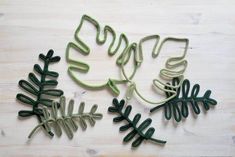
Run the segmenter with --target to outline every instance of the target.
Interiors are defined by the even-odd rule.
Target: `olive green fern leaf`
[[[60,99],[60,107],[58,110],[57,102],[53,102],[52,105],[51,114],[49,114],[48,110],[45,106],[43,109],[43,119],[42,123],[38,124],[31,132],[28,137],[31,138],[34,133],[40,128],[44,125],[47,132],[50,132],[53,127],[57,136],[61,136],[62,134],[62,129],[64,130],[70,140],[71,139],[73,138],[73,132],[78,130],[78,124],[84,130],[86,130],[87,126],[87,121],[89,122],[91,126],[95,126],[96,120],[101,119],[102,119],[102,114],[98,113],[96,113],[96,111],[98,107],[97,105],[93,105],[90,111],[85,113],[84,110],[85,104],[83,101],[80,105],[77,113],[73,113],[74,107],[74,101],[72,98],[69,102],[67,112],[66,114],[66,101],[64,96],[63,95]],[[60,110],[60,114],[58,113]]]

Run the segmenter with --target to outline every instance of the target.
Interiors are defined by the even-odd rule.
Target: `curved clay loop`
[[[168,120],[170,120],[172,116],[172,113],[171,115],[172,111],[171,112],[172,108],[172,106],[171,108],[172,104],[169,104],[164,106],[165,118]]]
[[[181,113],[179,108],[178,105],[172,104],[173,112],[174,117],[177,122],[181,121],[182,117],[181,118]]]
[[[160,77],[167,80],[172,79],[177,77],[180,80],[178,84],[174,85],[167,84],[162,81],[158,79],[154,79],[153,82],[154,87],[161,90],[161,91],[173,93],[170,97],[166,98],[163,100],[155,102],[150,100],[146,98],[140,93],[135,84],[135,88],[133,90],[133,86],[134,82],[126,77],[127,74],[126,74],[125,70],[122,65],[122,74],[126,78],[131,85],[127,88],[132,88],[132,90],[127,89],[127,92],[131,91],[132,93],[136,93],[139,98],[146,102],[150,104],[155,104],[160,105],[168,101],[174,97],[176,96],[177,92],[176,93],[177,90],[181,85],[183,81],[184,77],[183,73],[184,73],[187,67],[187,61],[185,60],[184,59],[188,50],[189,40],[184,38],[180,38],[168,37],[164,39],[163,40],[160,44],[158,49],[156,49],[160,38],[158,35],[154,35],[150,36],[147,36],[140,40],[139,45],[139,51],[138,55],[137,60],[140,64],[143,60],[143,56],[142,47],[143,42],[150,40],[156,39],[157,42],[155,44],[153,49],[152,56],[154,58],[158,56],[161,50],[164,43],[168,41],[181,42],[185,42],[185,47],[184,51],[182,55],[177,57],[172,57],[167,60],[165,66],[165,68],[160,70]],[[133,94],[127,93],[125,94],[128,95],[127,99],[131,99],[130,95],[134,95]],[[175,70],[180,67],[183,67],[179,70]],[[165,88],[165,87],[169,87],[170,88]]]
[[[168,81],[167,84],[166,82],[167,86],[165,86],[165,93],[167,97],[170,97],[174,94],[170,91],[174,90],[176,92],[178,91],[176,89],[172,89],[171,86],[171,85]],[[179,83],[179,79],[175,78],[173,78],[172,83],[173,86],[177,86]],[[178,92],[176,96],[180,95],[178,94]]]
[[[173,78],[172,83],[172,85],[176,87],[179,83],[180,83],[178,78]],[[180,87],[176,89],[172,89],[175,90],[177,92],[176,97],[178,97],[180,93],[178,92],[180,89]],[[172,95],[173,95],[173,94],[172,93]]]
[[[186,102],[182,102],[181,108],[182,114],[182,115],[184,118],[188,117],[189,112],[188,111],[188,107]]]
[[[165,118],[168,120],[170,120],[172,116],[171,112],[173,112],[174,118],[175,116],[176,121],[180,121],[181,119],[181,115],[180,110],[178,106],[170,102],[166,102],[167,105],[164,107],[165,113]],[[175,77],[172,81],[172,85],[175,86],[179,83],[179,80],[176,78]],[[167,96],[168,97],[172,97],[174,94],[170,92],[165,92]],[[171,90],[173,89],[171,88],[172,87],[166,86],[165,89],[167,90]],[[158,106],[160,108],[162,105],[157,106],[155,109],[157,109]],[[174,89],[173,90],[175,90],[177,93],[176,89]],[[169,83],[166,84],[169,85]]]
[[[136,43],[132,43],[126,50],[123,54],[122,59],[121,70],[122,74],[127,81],[131,82],[131,81],[133,78],[137,70],[139,62],[136,60],[138,60],[137,57],[135,56],[140,56],[136,53],[138,53],[137,46],[137,44]],[[134,61],[134,68],[133,73],[129,76],[131,77],[128,77],[127,73],[126,73],[124,68],[125,64],[125,61],[127,57],[128,59],[131,54],[132,52],[134,56],[134,58],[136,58]]]
[[[159,47],[159,52],[161,49],[163,44],[167,41],[184,42],[185,42],[185,48],[182,56],[177,57],[173,57],[169,58],[166,62],[166,68],[161,70],[160,73],[160,75],[162,78],[171,79],[178,77],[180,81],[179,83],[172,88],[172,93],[175,93],[174,89],[178,89],[181,85],[184,78],[183,74],[185,71],[187,67],[187,61],[182,59],[186,58],[185,57],[188,49],[189,41],[190,40],[186,39],[182,38],[183,39],[177,38],[169,37],[164,39]],[[162,84],[163,86],[167,85],[163,83],[159,83],[162,82],[156,79],[155,79],[153,83],[154,85],[160,89],[162,89]],[[179,66],[183,66],[183,69],[177,71],[172,69],[179,67]],[[158,83],[160,84],[157,84]]]
[[[190,88],[190,84],[188,80],[185,80],[182,85],[182,97],[188,97],[188,95]]]
[[[136,60],[138,63],[142,63],[143,61],[143,55],[142,44],[146,41],[154,39],[156,39],[156,41],[153,47],[152,52],[152,57],[155,58],[158,56],[160,51],[159,52],[159,48],[158,50],[157,48],[160,38],[160,36],[158,35],[149,35],[151,36],[147,36],[143,38],[139,41],[139,53],[136,54],[138,54]]]
[[[71,68],[75,70],[76,70],[76,69],[81,71],[88,72],[89,70],[89,65],[85,63],[75,60],[71,59],[69,55],[69,49],[72,48],[77,51],[82,53],[82,54],[87,55],[87,53],[83,53],[81,52],[85,52],[80,48],[82,47],[80,47],[75,44],[71,42],[69,42],[66,48],[66,59],[68,63],[73,64],[68,67]]]
[[[199,84],[195,84],[192,89],[191,93],[191,97],[193,97],[193,98],[197,97],[198,93],[199,95],[200,88]]]
[[[131,83],[128,87],[126,93],[126,97],[127,99],[131,99],[133,95],[135,88],[136,88],[135,83]]]
[[[108,55],[112,56],[116,54],[121,49],[121,45],[125,45],[120,55],[117,57],[116,64],[120,66],[123,62],[124,66],[128,62],[131,56],[131,54],[132,48],[128,50],[129,44],[128,38],[122,32],[117,40],[116,33],[111,27],[107,25],[102,30],[100,24],[94,19],[86,15],[83,15],[79,25],[75,32],[74,36],[76,43],[76,44],[72,42],[69,42],[66,49],[66,59],[69,64],[68,68],[68,72],[74,81],[83,87],[86,88],[93,90],[99,90],[108,87],[115,95],[119,95],[119,90],[116,85],[117,84],[125,83],[128,81],[120,79],[122,80],[113,79],[109,78],[106,83],[96,84],[91,84],[80,80],[74,73],[74,71],[87,72],[89,71],[89,65],[81,61],[78,61],[70,57],[70,48],[71,48],[84,55],[88,55],[90,53],[90,49],[88,45],[82,41],[82,40],[79,35],[80,32],[84,22],[87,22],[91,24],[95,27],[96,31],[96,43],[100,45],[106,43],[108,35],[112,36],[112,40],[109,45],[108,50]],[[130,76],[132,78],[134,75],[136,70],[135,68]],[[129,45],[135,45],[133,44],[135,43],[131,44]],[[114,43],[117,42],[116,44]]]
[[[160,72],[161,75],[160,76],[161,78],[166,79],[170,79],[178,77],[180,77],[184,74],[180,74],[183,72],[181,70],[177,71],[170,70],[166,69],[161,69]]]
[[[182,60],[185,58],[188,48],[189,44],[189,40],[186,38],[180,38],[168,37],[164,39],[161,43],[159,47],[159,50],[157,51],[161,51],[163,44],[168,41],[179,42],[185,42],[185,46],[184,51],[182,55],[177,57],[173,57],[169,58],[166,62],[166,67],[169,68],[175,68],[177,66],[181,65],[185,66],[185,62],[187,62],[186,60]],[[177,63],[174,63],[175,62]]]
[[[125,48],[124,48],[122,53],[124,53],[125,49],[128,47],[129,43],[129,42],[125,34],[121,33],[119,37],[117,46],[114,48],[115,43],[116,39],[116,33],[110,26],[106,25],[103,30],[103,31],[101,30],[101,26],[100,25],[97,21],[90,17],[84,14],[79,25],[75,32],[74,37],[76,41],[78,44],[79,49],[78,50],[85,54],[89,54],[90,52],[90,48],[80,39],[79,34],[83,25],[84,21],[86,21],[92,24],[96,29],[96,40],[97,44],[101,45],[105,43],[106,43],[108,35],[109,33],[112,37],[112,40],[109,46],[108,50],[108,54],[112,56],[112,55],[116,54],[118,50],[120,50],[122,43],[126,44],[125,45]],[[101,35],[102,34],[103,34],[103,40]],[[101,31],[103,32],[101,34]],[[67,53],[69,53],[68,50]]]
[[[65,115],[65,109],[66,99],[63,95],[61,98],[60,96],[60,108],[61,116],[64,117]]]
[[[106,87],[107,83],[99,85],[97,84],[86,84],[88,83],[81,81],[79,78],[78,80],[75,74],[74,74],[72,70],[76,69],[73,67],[69,67],[68,69],[68,73],[73,80],[77,83],[83,87],[90,89],[101,89]]]
[[[51,112],[52,110],[51,114],[52,118],[57,119],[58,115],[57,114],[58,110],[58,106],[55,104],[57,104],[54,100],[52,103],[52,108]]]
[[[194,112],[197,114],[200,114],[200,109],[198,103],[196,101],[192,101],[190,102]]]
[[[122,33],[119,38],[119,42],[118,45],[115,50],[115,53],[118,51],[122,43],[122,38],[125,43],[125,45],[129,45],[129,42],[125,34]],[[123,51],[119,56],[117,59],[116,64],[120,66],[122,63],[122,59],[123,55],[125,52],[128,46],[126,46]],[[126,59],[128,60],[124,60],[124,65],[126,65],[129,60],[129,58]]]
[[[166,96],[169,97],[173,94],[167,91],[165,91]],[[165,89],[168,90],[170,88],[167,86],[165,86]],[[169,81],[167,84],[170,85]]]

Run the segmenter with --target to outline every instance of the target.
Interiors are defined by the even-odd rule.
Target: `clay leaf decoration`
[[[42,54],[39,55],[39,59],[43,61],[44,65],[43,69],[39,64],[35,64],[34,66],[34,70],[37,74],[33,73],[35,72],[30,72],[28,76],[29,81],[25,80],[21,80],[19,81],[19,85],[23,90],[27,92],[27,94],[17,93],[16,97],[19,101],[23,103],[31,106],[33,108],[30,110],[22,110],[17,113],[21,117],[27,117],[36,116],[40,123],[42,122],[43,112],[41,106],[45,106],[50,107],[52,106],[52,98],[56,98],[62,96],[60,95],[64,95],[62,90],[55,89],[58,83],[56,79],[59,75],[57,72],[47,70],[52,63],[56,63],[60,61],[60,57],[58,56],[53,56],[54,51],[50,49],[46,55]],[[50,132],[49,132],[48,133],[52,135],[54,134]],[[35,75],[39,74],[39,78]]]
[[[139,125],[137,127],[137,124],[139,121],[141,117],[141,113],[140,115],[139,113],[134,116],[133,120],[130,119],[129,116],[132,109],[132,106],[130,105],[127,106],[124,111],[122,111],[125,103],[124,99],[119,102],[118,101],[115,97],[113,100],[113,106],[109,107],[108,110],[109,112],[118,114],[120,115],[114,118],[113,117],[113,122],[117,123],[122,121],[126,121],[128,123],[120,127],[120,129],[119,129],[121,132],[126,131],[131,128],[132,128],[132,131],[131,131],[124,137],[123,142],[127,143],[128,142],[132,140],[136,135],[137,137],[132,144],[132,147],[137,147],[145,140],[146,140],[161,144],[165,144],[167,142],[165,141],[159,140],[151,137],[154,134],[155,130],[153,127],[148,128],[148,125],[149,127],[152,121],[150,118],[149,118],[145,120]],[[147,130],[145,133],[143,132],[146,128]]]
[[[120,91],[119,92],[118,84],[123,84],[127,83],[129,79],[133,78],[135,74],[140,61],[143,60],[139,57],[141,57],[142,50],[136,42],[130,42],[126,35],[123,33],[118,34],[113,28],[107,25],[106,24],[103,28],[96,20],[91,17],[87,15],[83,15],[81,19],[80,23],[75,32],[74,36],[75,42],[68,42],[66,50],[66,60],[68,64],[68,73],[73,80],[79,85],[85,88],[93,90],[109,89],[114,95],[119,95]],[[126,65],[129,61],[133,60],[133,68],[128,75],[124,73],[125,79],[117,77],[112,76],[103,80],[102,83],[97,83],[91,84],[86,81],[81,79],[79,74],[80,72],[84,73],[88,73],[90,71],[90,67],[85,60],[83,61],[79,59],[72,57],[72,50],[74,50],[83,56],[87,56],[91,53],[93,53],[87,43],[85,43],[81,36],[82,29],[86,26],[86,22],[94,27],[96,31],[95,36],[95,40],[98,45],[102,45],[107,44],[108,46],[107,55],[110,55],[110,60],[114,60],[113,63],[117,65],[118,70]],[[155,37],[151,37],[151,39],[155,39]],[[155,51],[155,48],[152,50]],[[145,41],[140,41],[143,42]],[[157,40],[156,43],[157,45]]]
[[[162,104],[166,102],[172,98],[175,97],[176,93],[175,90],[180,87],[184,79],[184,72],[186,71],[188,63],[186,59],[186,55],[188,50],[189,42],[190,41],[186,38],[182,38],[168,37],[162,39],[161,40],[159,35],[151,35],[145,37],[141,39],[138,45],[139,47],[139,65],[140,67],[143,62],[144,64],[144,59],[149,55],[151,55],[153,59],[157,59],[158,55],[162,53],[161,51],[167,42],[173,42],[181,44],[184,44],[185,46],[182,53],[176,54],[167,58],[164,68],[161,69],[159,73],[159,77],[162,79],[157,78],[153,78],[152,82],[153,80],[152,86],[159,91],[167,92],[166,91],[165,86],[168,86],[167,81],[167,80],[171,80],[176,77],[178,77],[180,81],[178,85],[174,86],[169,86],[168,92],[170,92],[173,94],[169,97],[165,98],[161,100],[152,100],[146,97],[148,96],[139,88],[138,80],[137,82],[136,77],[134,77],[131,79],[127,78],[127,73],[124,67],[121,68],[123,76],[129,81],[128,87],[126,91],[126,100],[130,100],[133,96],[134,95],[140,99],[145,102],[156,106]],[[146,42],[153,40],[157,42],[152,46],[153,50],[151,54],[147,54],[149,52],[142,48],[145,42]],[[153,62],[152,67],[152,68],[156,67]],[[138,75],[138,69],[135,74]],[[151,77],[146,75],[145,77]]]
[[[87,126],[87,121],[89,122],[91,126],[95,126],[96,120],[102,119],[103,115],[99,113],[95,113],[98,107],[97,105],[93,105],[89,112],[84,112],[85,104],[84,102],[81,102],[77,113],[73,113],[74,107],[74,101],[75,100],[71,99],[68,104],[67,113],[66,112],[66,99],[64,96],[60,97],[60,107],[58,110],[57,102],[54,101],[52,104],[51,114],[49,114],[47,107],[43,107],[43,121],[34,128],[29,135],[28,138],[31,138],[36,131],[40,128],[44,128],[41,126],[45,126],[46,132],[50,132],[53,127],[57,136],[61,136],[62,134],[62,129],[64,130],[70,140],[71,139],[73,138],[73,132],[78,130],[78,123],[82,129],[82,130],[86,130]],[[59,113],[60,110],[60,115]]]
[[[72,50],[74,50],[78,53],[80,53],[85,56],[89,55],[91,53],[96,53],[91,51],[90,47],[82,40],[81,36],[81,32],[83,28],[88,24],[94,26],[96,31],[95,36],[95,40],[98,45],[109,44],[108,48],[107,53],[110,57],[110,59],[114,60],[118,66],[120,66],[122,61],[125,62],[124,65],[128,62],[130,58],[134,59],[134,55],[130,56],[132,52],[126,52],[129,45],[129,41],[125,34],[121,33],[120,35],[117,35],[116,31],[111,27],[105,24],[104,28],[94,19],[87,15],[83,15],[79,25],[75,32],[74,36],[75,42],[69,42],[66,49],[66,59],[68,63],[68,73],[73,80],[82,87],[93,90],[98,90],[106,88],[110,90],[113,94],[118,95],[120,92],[116,84],[126,83],[126,80],[119,78],[114,78],[110,76],[112,78],[106,78],[103,82],[91,84],[86,81],[79,78],[79,72],[86,73],[90,72],[90,67],[85,60],[78,59],[71,57]],[[124,60],[123,57],[124,53],[128,53]],[[111,41],[108,41],[109,37],[111,38]],[[134,69],[133,72],[134,74]]]
[[[175,56],[168,58],[163,69],[160,70],[160,74],[161,78],[171,79],[175,77],[181,78],[180,85],[172,88],[177,89],[181,84],[184,77],[184,73],[187,67],[187,61],[185,58],[188,49],[189,41],[188,39],[184,38],[167,37],[160,41],[160,36],[156,34],[146,36],[142,38],[137,42],[131,42],[124,33],[118,35],[116,31],[111,27],[106,24],[103,28],[96,20],[91,17],[87,15],[83,15],[81,19],[80,23],[75,32],[74,36],[75,42],[68,42],[66,50],[66,60],[68,64],[68,73],[71,78],[79,85],[83,87],[91,90],[95,90],[108,89],[115,95],[119,95],[120,91],[117,84],[128,84],[128,88],[126,94],[126,99],[131,99],[134,93],[141,99],[146,102],[152,104],[161,104],[174,97],[176,93],[167,99],[158,101],[154,101],[150,100],[145,97],[143,92],[138,88],[138,84],[135,83],[134,77],[138,70],[144,60],[143,54],[144,54],[142,46],[145,42],[152,41],[153,39],[154,43],[151,53],[152,57],[157,58],[164,44],[169,41],[177,42],[181,42],[185,43],[185,46],[183,54]],[[110,57],[110,60],[114,59],[113,63],[117,63],[117,69],[120,69],[123,77],[118,77],[110,76],[110,78],[106,78],[100,83],[96,83],[92,84],[85,80],[81,79],[79,73],[86,73],[90,72],[90,65],[86,64],[89,63],[81,60],[81,56],[79,59],[72,57],[72,50],[74,50],[83,56],[88,56],[91,52],[91,50],[87,43],[85,43],[81,36],[83,28],[84,28],[86,23],[90,24],[94,27],[96,31],[95,40],[98,45],[108,44],[108,48],[107,53]],[[153,86],[158,89],[165,91],[163,87],[167,84],[159,79],[155,78],[153,80]],[[126,63],[133,63],[133,68],[126,70]],[[109,41],[107,40],[112,39]]]
[[[182,117],[187,118],[189,113],[189,107],[191,106],[194,113],[198,115],[201,111],[199,107],[200,103],[206,111],[210,109],[210,106],[215,106],[217,103],[217,101],[211,98],[210,99],[211,91],[212,90],[207,90],[203,96],[198,96],[200,90],[200,86],[199,84],[195,84],[192,88],[191,93],[190,92],[190,84],[189,80],[185,79],[183,82],[181,87],[176,91],[178,93],[175,97],[163,104],[158,106],[151,109],[150,112],[154,112],[155,110],[159,110],[160,108],[164,108],[165,118],[169,121],[172,117],[176,120],[174,121],[180,122],[182,119]],[[178,84],[179,83],[179,79],[175,77],[172,81],[172,85],[174,86]],[[173,94],[169,92],[165,92],[166,96],[169,97]],[[169,86],[164,88],[169,89]],[[181,94],[182,92],[181,97],[180,96],[180,92]]]

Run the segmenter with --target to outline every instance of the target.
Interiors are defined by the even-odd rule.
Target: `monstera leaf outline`
[[[161,78],[164,78],[164,80],[171,80],[176,77],[178,77],[180,81],[178,85],[172,85],[165,83],[159,79],[153,79],[153,84],[155,88],[159,89],[164,92],[169,92],[173,94],[171,96],[159,101],[155,102],[144,97],[138,89],[136,83],[132,80],[127,77],[124,66],[121,67],[122,72],[124,77],[128,80],[129,83],[128,88],[126,92],[126,97],[128,100],[131,99],[134,93],[142,100],[150,104],[160,105],[171,99],[177,95],[176,91],[182,84],[184,77],[184,73],[187,67],[187,60],[185,60],[185,57],[187,53],[189,42],[189,40],[185,38],[181,38],[167,37],[168,38],[164,38],[160,44],[158,50],[155,43],[154,48],[155,51],[152,52],[152,57],[155,58],[158,56],[161,50],[163,45],[168,41],[181,42],[185,42],[185,48],[183,53],[181,56],[173,57],[168,58],[165,64],[165,68],[160,70],[159,74]],[[160,41],[160,36],[156,35],[151,35],[145,37],[140,40],[139,45],[140,53],[139,53],[141,57],[138,58],[142,59],[138,62],[141,64],[144,60],[142,53],[143,53],[142,46],[143,42],[154,39],[154,38],[159,41]],[[180,66],[184,67],[183,68],[179,70],[173,70]],[[165,87],[170,87],[166,89]]]
[[[133,78],[138,67],[142,59],[141,58],[141,49],[137,51],[138,47],[138,44],[134,42],[130,43],[128,39],[124,33],[121,33],[117,40],[117,34],[111,26],[105,25],[103,29],[101,27],[99,23],[94,19],[89,16],[85,15],[83,15],[79,25],[75,32],[74,37],[76,43],[70,42],[67,44],[66,53],[66,59],[69,65],[68,68],[68,72],[72,79],[76,82],[81,86],[89,89],[100,90],[98,89],[109,88],[115,95],[119,95],[120,92],[117,86],[117,84],[126,83],[129,81],[128,80]],[[85,21],[88,22],[94,26],[96,30],[96,43],[100,45],[101,45],[107,42],[107,37],[110,33],[112,40],[109,46],[108,51],[108,55],[112,56],[116,54],[121,49],[121,45],[125,43],[125,47],[121,53],[118,57],[116,61],[117,66],[125,66],[130,59],[131,58],[133,58],[134,62],[134,68],[129,76],[125,76],[129,79],[123,78],[125,79],[115,78],[117,79],[110,78],[104,81],[104,83],[98,84],[89,84],[81,80],[76,76],[74,72],[77,71],[81,72],[86,73],[89,71],[89,65],[81,61],[74,59],[70,57],[70,50],[71,48],[75,50],[84,55],[89,55],[90,51],[90,49],[88,45],[83,42],[79,35],[79,33]],[[101,34],[103,34],[104,38],[101,38]],[[116,41],[117,43],[115,48],[115,45]],[[153,51],[155,51],[155,48],[153,48]],[[157,41],[156,44],[154,45],[157,45]]]

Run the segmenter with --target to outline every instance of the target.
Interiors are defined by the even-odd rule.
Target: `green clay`
[[[164,108],[165,116],[166,120],[170,120],[173,116],[176,121],[179,122],[182,120],[182,117],[187,118],[189,113],[189,106],[193,107],[192,108],[192,111],[196,114],[200,114],[200,110],[199,105],[201,104],[204,108],[206,111],[210,109],[210,105],[214,106],[215,105],[217,104],[217,101],[211,98],[210,99],[211,91],[207,90],[203,96],[198,96],[200,89],[200,85],[196,84],[192,87],[191,94],[189,94],[190,87],[190,83],[189,80],[185,79],[182,84],[182,87],[181,87],[176,90],[175,88],[176,95],[170,100],[159,106],[155,107],[150,110],[150,112],[155,112],[153,111],[158,110],[163,107]],[[172,81],[172,85],[176,87],[179,83],[179,79],[175,77]],[[172,97],[173,94],[170,92],[166,92],[166,96],[169,97],[167,98]],[[168,91],[170,88],[169,86],[165,86],[165,87]],[[182,94],[181,98],[180,96],[180,91]],[[170,85],[170,83],[167,84]]]
[[[119,129],[121,132],[126,131],[131,128],[132,130],[124,137],[123,142],[125,143],[130,142],[134,137],[138,137],[132,142],[132,147],[137,147],[145,140],[151,141],[155,143],[164,144],[167,142],[165,141],[159,140],[151,137],[154,134],[155,130],[153,127],[148,128],[150,125],[152,121],[150,118],[149,118],[145,120],[139,125],[137,127],[137,124],[139,121],[141,117],[141,114],[137,113],[134,117],[132,121],[129,117],[132,107],[131,105],[128,105],[124,111],[122,111],[125,103],[124,99],[119,102],[118,101],[115,97],[113,100],[113,106],[109,107],[108,110],[109,112],[118,114],[120,115],[114,118],[113,117],[113,122],[117,123],[118,122],[125,121],[128,123],[120,127],[120,129]],[[143,132],[146,128],[147,130],[145,133]]]
[[[39,122],[42,122],[43,113],[41,108],[40,105],[43,106],[51,107],[52,101],[51,97],[59,97],[64,94],[62,90],[55,89],[53,88],[57,86],[58,82],[55,79],[60,75],[56,72],[48,70],[50,64],[55,63],[60,61],[60,57],[58,56],[54,56],[53,58],[53,50],[49,50],[46,56],[42,54],[39,55],[39,59],[43,61],[44,65],[43,69],[37,64],[34,65],[34,69],[38,74],[41,78],[39,80],[34,73],[29,73],[28,77],[30,81],[22,80],[19,81],[19,85],[22,89],[28,93],[29,93],[29,96],[26,95],[21,93],[17,94],[16,97],[22,103],[30,105],[32,108],[32,110],[22,110],[17,113],[21,117],[26,117],[35,116],[38,118]],[[52,135],[54,134],[50,132],[49,132],[48,133]],[[50,79],[47,78],[50,77]]]
[[[188,48],[189,43],[188,39],[181,38],[183,39],[177,38],[170,37],[163,39],[163,40],[160,44],[156,52],[156,43],[154,46],[154,50],[152,54],[152,58],[156,58],[160,52],[164,43],[168,41],[180,42],[184,42],[185,43],[185,47],[184,51],[182,55],[177,57],[171,57],[166,61],[165,68],[160,70],[160,77],[166,80],[170,80],[176,77],[180,78],[180,82],[179,84],[174,86],[167,84],[162,81],[158,79],[154,79],[153,82],[154,87],[164,92],[168,92],[172,93],[172,95],[166,99],[155,102],[144,97],[138,89],[136,83],[132,80],[127,77],[123,63],[122,65],[122,71],[123,75],[129,83],[128,88],[126,93],[126,97],[128,100],[131,99],[134,93],[142,100],[150,104],[162,104],[169,100],[173,98],[176,94],[175,90],[179,88],[181,85],[183,81],[184,77],[184,73],[187,67],[187,62],[185,58]],[[150,40],[155,38],[160,41],[160,37],[157,35],[154,36],[149,36],[144,38],[140,40],[139,44],[140,50],[142,46],[141,46],[144,41]],[[142,55],[141,58],[140,56],[141,60],[138,62],[143,62],[144,60]],[[184,67],[180,70],[175,70],[179,67]],[[166,89],[165,86],[169,86],[169,89]]]
[[[184,78],[184,73],[187,67],[187,62],[185,58],[188,48],[189,43],[188,39],[180,38],[169,37],[165,38],[160,42],[160,36],[155,34],[156,35],[150,35],[143,38],[137,43],[135,42],[130,43],[125,34],[121,33],[117,40],[116,33],[110,26],[105,26],[103,30],[99,24],[96,20],[84,14],[77,29],[74,36],[76,43],[71,42],[67,44],[66,53],[66,57],[68,64],[69,62],[68,72],[72,79],[81,86],[88,89],[94,90],[98,90],[106,88],[110,89],[115,95],[119,95],[120,92],[116,84],[129,84],[126,94],[127,100],[131,99],[134,93],[142,100],[150,104],[160,105],[164,103],[172,98],[176,95],[175,89],[180,87]],[[109,33],[112,37],[112,41],[110,43],[108,50],[108,55],[112,56],[116,54],[121,49],[121,45],[124,44],[125,46],[115,63],[121,68],[121,72],[124,78],[125,79],[115,78],[109,78],[100,84],[90,84],[83,81],[79,79],[79,77],[75,75],[74,71],[85,72],[85,73],[89,71],[89,65],[79,60],[70,57],[70,50],[71,48],[84,55],[89,55],[90,49],[87,44],[85,44],[79,36],[80,31],[85,21],[89,22],[91,24],[95,27],[96,31],[96,43],[100,45],[106,43],[107,37]],[[160,70],[160,77],[166,80],[170,80],[176,77],[180,78],[180,83],[176,86],[171,86],[158,79],[153,79],[153,83],[154,87],[161,90],[161,91],[174,93],[171,97],[155,102],[144,97],[138,89],[137,85],[133,80],[134,76],[141,64],[144,60],[142,46],[144,42],[150,41],[151,40],[155,41],[153,46],[152,53],[152,57],[154,58],[158,57],[164,43],[168,41],[181,42],[185,42],[185,47],[184,51],[182,55],[177,57],[171,57],[166,61],[165,68]],[[130,59],[133,55],[134,63],[133,71],[129,74],[126,72],[125,67],[126,64]],[[171,88],[167,90],[163,87],[168,86]],[[176,70],[180,67],[183,67],[179,70]],[[115,42],[117,43],[115,47]]]
[[[78,127],[78,123],[82,129],[86,131],[87,125],[87,121],[89,122],[91,126],[95,126],[96,120],[101,119],[102,119],[102,114],[98,113],[96,113],[96,111],[98,107],[97,105],[93,105],[90,111],[90,112],[84,113],[85,103],[83,102],[80,104],[79,109],[77,113],[73,113],[74,105],[74,99],[70,100],[68,105],[67,114],[66,113],[66,101],[64,96],[63,95],[60,99],[60,106],[62,106],[58,109],[61,111],[59,116],[58,111],[57,101],[52,103],[52,107],[51,114],[49,114],[48,110],[45,106],[43,109],[43,121],[34,128],[29,135],[28,138],[31,138],[36,131],[44,125],[47,132],[51,132],[51,128],[53,127],[57,136],[61,136],[62,134],[62,128],[66,133],[69,139],[73,139],[73,131],[77,131]]]
[[[118,57],[116,61],[117,66],[122,66],[123,68],[133,55],[134,63],[134,69],[128,77],[125,73],[125,78],[132,79],[134,76],[137,69],[139,65],[142,60],[141,56],[142,51],[141,47],[139,48],[135,42],[131,43],[129,41],[125,34],[121,33],[118,38],[115,31],[110,26],[106,25],[103,30],[98,22],[92,18],[84,14],[74,36],[76,43],[69,42],[66,49],[66,59],[69,64],[68,72],[72,79],[82,87],[94,90],[98,90],[106,88],[110,89],[117,96],[120,92],[116,84],[121,84],[129,82],[126,79],[110,78],[104,81],[104,83],[98,84],[91,84],[81,81],[79,77],[74,74],[75,71],[85,72],[85,73],[89,71],[89,65],[81,61],[70,57],[70,50],[71,48],[84,55],[88,55],[90,52],[90,48],[80,39],[79,34],[84,22],[87,21],[95,27],[96,31],[96,43],[100,45],[106,43],[107,37],[109,33],[113,37],[108,49],[108,55],[112,56],[116,54],[120,51],[122,52]],[[151,36],[148,38],[144,38],[144,40],[141,40],[141,44],[145,41],[155,38],[155,36]],[[122,51],[121,45],[125,45]],[[153,49],[153,51],[156,51],[156,46]],[[116,47],[114,44],[117,42]],[[137,47],[139,49],[137,52]],[[104,36],[102,40],[102,36]],[[157,41],[156,44],[157,46]]]
[[[118,43],[116,48],[114,48],[114,44],[117,39],[116,38],[116,34],[114,30],[109,26],[105,26],[103,32],[100,31],[102,31],[100,25],[97,21],[86,15],[83,15],[83,16],[79,25],[77,29],[76,30],[74,37],[77,43],[71,43],[73,42],[68,43],[66,50],[66,57],[67,61],[69,64],[68,71],[69,75],[73,78],[73,80],[83,87],[94,90],[97,90],[107,88],[111,89],[112,92],[117,95],[119,94],[119,90],[116,85],[116,84],[123,83],[127,82],[124,80],[111,79],[111,78],[107,79],[104,83],[98,84],[89,84],[80,80],[74,73],[75,71],[88,72],[89,70],[89,65],[81,61],[70,58],[70,49],[72,48],[81,53],[87,56],[90,52],[90,48],[80,39],[79,34],[85,20],[86,21],[93,25],[94,25],[97,34],[96,35],[96,40],[97,44],[101,45],[105,43],[107,39],[108,33],[110,33],[112,37],[112,40],[109,46],[108,50],[108,54],[111,56],[115,55],[120,48],[123,43],[125,46],[123,51],[116,61],[117,64],[120,64],[121,59],[124,52],[127,47],[129,42],[125,34],[122,34],[119,36]],[[101,39],[101,38],[101,34],[103,34],[105,38]]]

